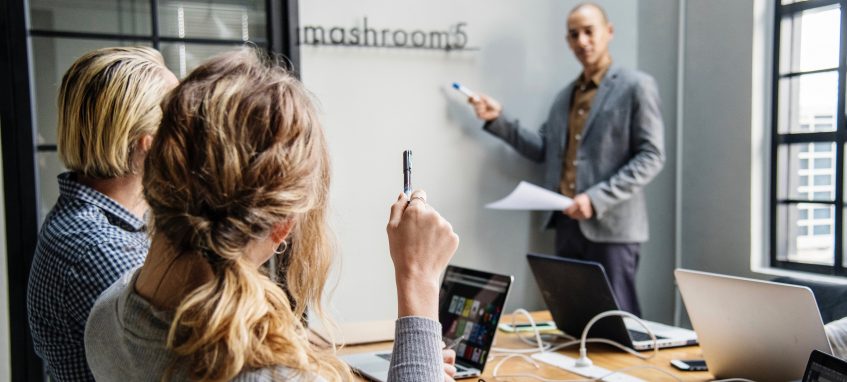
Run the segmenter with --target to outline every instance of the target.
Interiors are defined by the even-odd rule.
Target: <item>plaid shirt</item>
[[[59,199],[46,218],[41,228],[29,278],[27,297],[28,318],[36,352],[46,361],[48,372],[54,381],[94,381],[86,361],[83,339],[86,320],[93,305],[100,294],[123,274],[143,263],[149,246],[145,223],[109,197],[76,181],[72,173],[67,172],[58,176],[60,191]]]

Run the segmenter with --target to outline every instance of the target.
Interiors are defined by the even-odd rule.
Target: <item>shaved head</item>
[[[596,4],[588,2],[579,4],[571,10],[567,20],[567,43],[577,59],[588,73],[592,73],[611,61],[607,47],[614,34],[614,27],[608,20],[602,7]]]
[[[591,2],[585,2],[577,5],[570,11],[568,15],[569,17],[574,14],[581,11],[585,10],[589,10],[589,9],[597,11],[602,16],[602,20],[604,24],[608,24],[609,21],[605,9],[599,5]]]

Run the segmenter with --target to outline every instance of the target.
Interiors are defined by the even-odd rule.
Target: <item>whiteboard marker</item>
[[[476,98],[477,96],[473,91],[464,86],[457,82],[452,83],[452,87],[462,93],[466,96],[470,98]]]

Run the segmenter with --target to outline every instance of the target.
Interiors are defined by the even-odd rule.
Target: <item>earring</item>
[[[288,243],[285,241],[284,240],[274,252],[274,254],[278,255],[282,255],[283,254],[287,251],[288,247]]]

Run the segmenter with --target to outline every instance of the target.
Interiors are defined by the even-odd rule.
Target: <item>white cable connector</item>
[[[644,328],[652,340],[653,348],[653,352],[651,356],[645,357],[635,353],[637,355],[643,359],[648,359],[656,356],[658,352],[658,344],[655,335],[649,327],[639,318],[633,314],[625,311],[617,310],[613,310],[609,311],[603,312],[595,316],[588,322],[584,328],[581,336],[579,353],[580,355],[576,361],[574,366],[581,367],[588,367],[593,365],[593,362],[588,358],[586,345],[587,339],[587,335],[591,327],[600,319],[612,316],[618,316],[632,318]]]
[[[574,365],[577,367],[589,367],[593,365],[593,361],[587,357],[587,350],[583,342],[581,344],[579,351],[579,358],[575,361]]]

